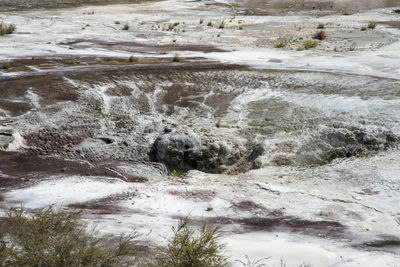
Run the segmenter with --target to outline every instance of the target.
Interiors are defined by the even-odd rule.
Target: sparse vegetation
[[[129,57],[129,62],[132,62],[130,63],[134,62],[138,62],[138,59],[132,56]]]
[[[136,248],[135,244],[136,234],[120,237],[117,245],[111,245],[107,238],[98,238],[94,236],[94,232],[87,234],[84,225],[78,222],[81,213],[74,211],[67,211],[55,210],[51,205],[49,208],[41,210],[29,217],[22,208],[17,209],[12,208],[6,213],[6,217],[0,223],[0,266],[19,266],[23,267],[34,266],[59,267],[62,266],[97,266],[107,266],[112,267],[127,266],[131,264],[131,257],[135,252]]]
[[[286,47],[287,43],[283,41],[280,42],[275,44],[274,47],[277,48],[282,48]]]
[[[76,65],[81,63],[82,62],[78,59],[68,59],[70,60],[66,60],[64,63],[68,65]]]
[[[2,64],[2,69],[6,70],[11,68],[11,64],[7,62],[6,62]]]
[[[126,30],[126,31],[130,29],[130,26],[127,24],[125,24],[123,28],[122,29],[122,30]]]
[[[154,259],[145,265],[149,267],[226,267],[232,265],[223,254],[225,250],[225,244],[220,242],[221,236],[219,227],[214,227],[206,222],[202,222],[199,232],[189,227],[190,221],[188,218],[184,218],[179,221],[178,226],[172,228],[173,235],[168,241],[167,246],[156,246]]]
[[[322,30],[317,32],[313,35],[313,39],[323,40],[326,39],[326,35],[325,31]]]
[[[307,49],[315,48],[317,46],[317,42],[315,41],[308,40],[308,41],[303,42],[303,45],[304,49],[309,50]]]
[[[325,27],[326,26],[322,23],[319,23],[317,27],[317,29],[324,29]]]
[[[378,25],[374,22],[369,22],[368,27],[370,29],[376,29],[374,28]]]
[[[207,26],[212,27],[213,25],[213,24],[210,20],[207,24]]]
[[[8,25],[1,22],[0,25],[0,36],[2,35],[11,34],[15,32],[16,30],[16,26],[14,24],[10,24]]]
[[[243,26],[241,24],[239,27],[239,30],[243,30]]]
[[[204,18],[200,19],[199,24],[203,24],[203,19]]]
[[[218,28],[220,29],[224,29],[225,27],[225,22],[223,21],[222,20]]]
[[[120,24],[120,21],[115,21],[114,24],[118,24],[116,25]]]
[[[367,27],[366,26],[362,26],[360,29],[360,31],[366,31],[367,29]]]
[[[184,177],[186,174],[186,172],[181,171],[173,170],[170,175],[173,177]]]

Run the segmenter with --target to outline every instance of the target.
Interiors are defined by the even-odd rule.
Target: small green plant
[[[378,25],[374,22],[369,22],[368,27],[370,29],[376,29],[374,28]]]
[[[199,22],[199,24],[203,24],[203,20],[204,21],[202,17]]]
[[[80,212],[72,211],[65,211],[55,210],[51,205],[49,208],[40,210],[31,216],[28,216],[22,207],[18,209],[12,208],[6,212],[6,217],[0,221],[0,266],[45,266],[49,267],[68,266],[108,266],[112,267],[123,266],[134,263],[128,258],[135,253],[135,240],[137,234],[125,236],[121,236],[117,245],[110,245],[110,241],[105,238],[98,238],[93,235],[96,233],[87,234],[86,229],[78,220],[81,214]]]
[[[220,29],[224,29],[225,27],[225,22],[223,21],[222,20],[218,28]]]
[[[11,68],[11,64],[7,62],[6,62],[2,64],[2,69],[6,70]]]
[[[317,29],[324,29],[325,27],[326,26],[322,23],[319,23],[317,27]]]
[[[122,30],[126,30],[126,31],[130,29],[130,26],[127,24],[125,24],[122,29]]]
[[[277,48],[282,48],[286,47],[287,43],[283,41],[280,42],[275,44],[274,47]]]
[[[177,227],[172,228],[173,235],[168,241],[167,246],[156,246],[154,259],[151,262],[146,264],[149,267],[227,267],[232,265],[224,255],[226,245],[220,242],[221,237],[220,228],[211,226],[208,222],[203,222],[198,231],[194,230],[189,226],[190,222],[190,218],[182,218],[179,222]]]
[[[313,35],[313,39],[323,40],[326,39],[326,35],[325,31],[322,30],[317,32]]]
[[[173,170],[170,175],[173,177],[183,177],[187,174],[185,172],[181,171]]]
[[[132,56],[130,56],[128,60],[128,61],[132,63],[133,62],[138,62],[138,59]]]
[[[239,30],[243,30],[243,26],[241,24],[239,27]]]
[[[207,24],[207,26],[212,27],[213,25],[212,21],[209,21]]]
[[[14,24],[11,24],[7,25],[3,23],[0,23],[0,35],[2,35],[11,34],[15,32],[17,28],[16,27]]]
[[[360,29],[360,31],[366,31],[367,29],[367,27],[366,26],[362,26]]]
[[[114,24],[118,24],[116,25],[120,24],[120,21],[115,21]]]
[[[64,63],[68,65],[77,65],[81,63],[82,62],[78,59],[68,59],[70,60],[66,60]]]
[[[308,40],[308,41],[303,42],[303,45],[304,49],[309,50],[307,49],[315,48],[317,46],[317,42],[315,41]]]

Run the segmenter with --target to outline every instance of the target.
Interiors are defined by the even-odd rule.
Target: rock
[[[0,149],[4,149],[4,150],[8,149],[8,148],[10,144],[10,143],[14,141],[14,136],[13,138],[12,134],[4,133],[0,133]]]
[[[164,133],[169,133],[173,131],[173,129],[171,125],[169,125],[164,128]]]
[[[251,162],[264,152],[263,148],[256,147],[252,150],[248,148],[245,141],[241,140],[223,141],[213,141],[210,137],[204,136],[200,137],[194,134],[184,133],[174,133],[161,134],[155,141],[152,146],[149,156],[152,161],[164,163],[170,171],[176,170],[179,171],[186,171],[194,169],[210,173],[238,173],[248,171],[251,165],[257,166]]]
[[[158,163],[142,162],[134,162],[129,164],[123,163],[118,164],[120,165],[115,166],[116,170],[126,177],[128,181],[154,181],[161,180],[166,177],[168,173],[164,165]]]
[[[341,158],[357,156],[385,150],[395,146],[399,142],[399,138],[391,132],[368,132],[364,130],[355,128],[356,129],[338,129],[325,135],[325,138],[323,139],[326,143],[322,145],[323,151],[322,159],[326,162],[329,162],[337,158]]]
[[[164,163],[170,171],[175,170],[180,170],[185,171],[197,168],[197,161],[201,154],[200,150],[201,146],[200,138],[194,135],[186,133],[168,133],[160,136],[156,139],[151,149],[150,154],[150,158],[152,161]]]

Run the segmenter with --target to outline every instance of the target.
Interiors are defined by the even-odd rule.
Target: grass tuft
[[[376,29],[374,28],[378,25],[374,22],[369,22],[368,27],[370,29]]]
[[[11,64],[7,62],[6,62],[2,64],[2,69],[6,70],[11,68]]]
[[[307,49],[315,48],[317,46],[317,42],[315,41],[307,40],[309,41],[305,41],[303,44],[304,49],[309,50]]]
[[[186,172],[181,171],[173,170],[170,175],[173,177],[184,177],[186,174]]]
[[[122,29],[122,30],[126,30],[126,31],[130,29],[130,26],[127,24],[125,24],[123,28]]]
[[[64,63],[68,65],[77,65],[81,63],[82,62],[78,59],[68,59],[70,60],[66,60]]]
[[[9,25],[2,23],[0,23],[0,35],[2,35],[11,34],[15,32],[17,28],[14,24],[9,24]]]
[[[326,39],[326,35],[325,31],[322,30],[317,32],[313,35],[313,39],[323,40]]]
[[[280,42],[275,44],[274,47],[277,48],[283,48],[287,46],[287,43],[283,41]]]

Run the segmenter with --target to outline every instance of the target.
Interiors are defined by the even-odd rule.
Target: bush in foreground
[[[166,246],[159,246],[155,247],[155,255],[152,262],[145,264],[148,267],[220,267],[231,266],[231,264],[223,254],[225,250],[225,244],[220,242],[221,234],[218,227],[214,227],[204,221],[200,228],[199,233],[189,227],[190,220],[185,218],[180,220],[177,228],[172,227],[173,235]]]
[[[8,25],[1,22],[0,25],[0,35],[11,34],[15,32],[16,28],[17,27],[13,24],[10,24]]]
[[[135,234],[120,237],[118,244],[111,246],[106,244],[106,239],[94,237],[94,233],[87,234],[84,227],[78,221],[81,212],[67,212],[54,210],[52,206],[40,211],[29,217],[25,214],[23,209],[11,209],[7,212],[7,216],[0,222],[0,266],[4,266],[33,267],[37,266],[48,267],[63,267],[72,266],[77,267],[84,266],[101,267],[128,266],[132,263],[127,256],[132,255],[135,251],[134,240],[136,236]]]

